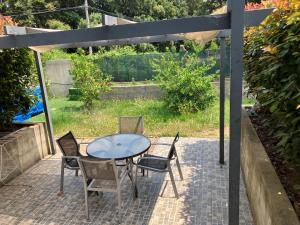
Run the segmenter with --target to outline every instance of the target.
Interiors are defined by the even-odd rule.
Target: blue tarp
[[[37,97],[37,101],[36,104],[31,107],[29,111],[25,114],[22,114],[20,111],[14,118],[14,122],[20,122],[25,121],[36,115],[40,114],[40,113],[44,112],[44,108],[42,100],[41,90],[39,86],[37,86],[33,91],[33,95]]]

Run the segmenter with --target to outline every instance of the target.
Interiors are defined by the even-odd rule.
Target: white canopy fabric
[[[215,30],[217,31],[209,31],[197,32],[182,34],[182,36],[189,40],[192,40],[198,43],[204,44],[216,38],[220,32],[220,30]],[[223,7],[218,9],[214,11],[211,15],[215,15],[222,14],[227,12],[227,6],[223,6]]]

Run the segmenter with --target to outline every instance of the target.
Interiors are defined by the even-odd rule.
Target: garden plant
[[[28,49],[21,48],[23,49],[5,49],[0,51],[0,86],[4,88],[0,88],[0,130],[11,130],[13,127],[13,119],[16,114],[21,111],[21,112],[26,113],[35,102],[35,98],[32,94],[30,90],[34,76],[32,56]],[[16,25],[10,17],[4,17],[0,15],[0,35],[3,31],[4,25]]]
[[[110,90],[109,83],[111,79],[111,76],[106,75],[102,73],[98,66],[92,62],[92,57],[84,57],[73,55],[72,60],[73,64],[73,68],[71,72],[73,76],[74,82],[74,87],[80,89],[80,100],[82,100],[86,109],[91,110],[93,106],[93,100],[99,99],[99,95],[101,92]]]
[[[293,163],[300,164],[300,81],[300,2],[297,0],[287,1],[281,0],[279,1],[265,2],[265,6],[274,6],[278,8],[272,15],[268,17],[260,27],[249,29],[245,35],[245,70],[246,74],[245,78],[249,89],[248,93],[254,96],[259,103],[261,108],[268,116],[266,117],[265,124],[271,134],[278,139],[277,149],[284,157],[286,161]]]
[[[214,74],[208,75],[208,71],[215,65],[215,61],[211,60],[207,62],[201,62],[198,56],[186,54],[180,61],[174,55],[170,53],[163,56],[161,59],[154,62],[153,66],[156,72],[155,79],[165,92],[164,100],[169,108],[176,112],[182,113],[195,112],[206,109],[216,98],[215,89],[211,82],[215,79],[216,75]]]

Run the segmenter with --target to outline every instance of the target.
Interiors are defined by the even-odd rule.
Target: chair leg
[[[167,181],[166,181],[164,186],[161,192],[160,196],[162,197],[165,191],[167,185]]]
[[[122,207],[121,209],[122,205],[121,194],[120,186],[119,186],[117,191],[118,199],[118,207],[116,219],[116,224],[120,224],[122,220],[121,215],[121,211]]]
[[[88,191],[86,187],[84,187],[85,191],[84,189],[85,193],[85,202],[86,212],[87,220],[89,220],[89,216],[88,201]]]
[[[183,180],[183,176],[180,164],[178,158],[176,159],[176,163],[178,170],[181,180]]]
[[[118,193],[117,191],[118,199],[118,207],[119,213],[121,211],[122,201],[121,200],[121,196],[120,187],[118,187]]]
[[[178,198],[178,194],[174,178],[172,170],[170,164],[168,167],[170,168],[168,168],[171,181],[175,195],[176,198]]]
[[[78,176],[78,170],[75,170],[75,176]]]
[[[62,159],[61,168],[61,175],[60,190],[60,194],[63,194],[64,178],[64,162]]]
[[[137,177],[138,173],[138,168],[136,165],[135,175],[134,179],[134,183],[133,190],[134,198],[135,198],[139,197],[137,195],[137,181],[138,175]]]

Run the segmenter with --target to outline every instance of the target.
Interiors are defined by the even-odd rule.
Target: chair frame
[[[80,145],[84,144],[88,144],[86,143],[82,143],[78,144],[75,137],[71,131],[70,131],[64,135],[63,136],[56,140],[59,147],[63,155],[61,159],[62,159],[61,164],[61,175],[60,186],[60,190],[59,194],[62,195],[64,194],[64,169],[66,168],[71,170],[75,170],[75,176],[78,176],[78,172],[80,169],[80,167],[73,167],[68,165],[67,160],[68,159],[74,159],[78,161],[78,158],[83,156],[80,153],[79,148],[80,150]],[[77,156],[67,156],[63,148],[60,143],[60,140],[64,138],[64,137],[69,134],[71,134],[74,140],[77,145]]]
[[[120,212],[122,206],[121,191],[121,185],[128,172],[125,166],[120,175],[119,175],[115,160],[88,160],[84,158],[78,158],[78,162],[83,176],[84,185],[85,199],[85,203],[87,220],[89,220],[88,196],[88,191],[98,192],[112,192],[117,193],[118,203],[118,211]],[[99,187],[95,188],[94,189],[93,185],[96,180],[92,178],[92,180],[90,183],[89,180],[91,178],[88,178],[83,164],[84,161],[88,161],[90,163],[95,164],[99,164],[112,163],[116,184],[116,189],[104,188]]]
[[[171,146],[168,157],[154,156],[153,155],[149,156],[145,156],[138,158],[137,162],[135,163],[136,167],[135,176],[135,182],[137,182],[137,175],[138,168],[140,168],[143,170],[144,170],[163,173],[164,172],[168,172],[170,177],[175,196],[177,198],[179,197],[173,173],[171,166],[171,162],[175,160],[177,167],[181,180],[183,180],[183,176],[176,149],[175,145],[179,138],[179,134],[178,132]],[[166,169],[159,169],[148,166],[139,165],[140,161],[144,159],[146,159],[151,160],[151,159],[160,161],[168,163]],[[171,153],[171,152],[173,147],[173,152]],[[170,156],[169,158],[170,154],[172,155],[171,158]],[[137,187],[137,183],[135,184]]]

